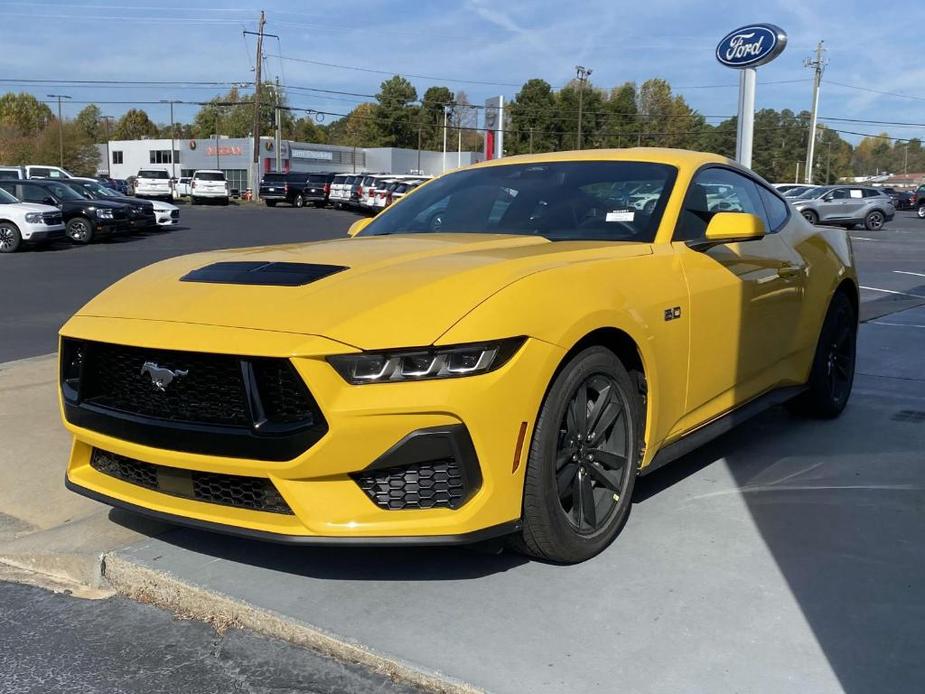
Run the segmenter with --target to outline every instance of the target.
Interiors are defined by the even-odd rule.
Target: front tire
[[[94,234],[93,224],[87,218],[81,217],[76,217],[68,222],[66,226],[66,234],[73,242],[83,244],[88,244],[93,240]]]
[[[850,396],[855,372],[857,328],[857,315],[853,305],[845,293],[837,292],[833,298],[823,324],[812,365],[806,391],[790,402],[790,409],[800,415],[822,419],[836,418],[844,409]]]
[[[596,345],[578,353],[557,375],[542,405],[529,451],[524,486],[522,535],[514,541],[517,548],[535,557],[561,563],[575,563],[591,558],[609,545],[620,532],[629,514],[640,449],[641,403],[632,379],[618,358],[608,349]]]
[[[817,225],[819,221],[818,214],[812,210],[803,210],[802,215],[806,221],[813,225]]]
[[[18,251],[22,244],[22,239],[21,232],[15,224],[8,222],[0,223],[0,253],[12,253]]]
[[[917,206],[917,214],[918,218],[923,219],[925,219],[925,204],[924,204]]]
[[[885,223],[885,218],[882,212],[875,210],[867,214],[864,221],[865,228],[869,231],[878,231],[882,229]]]
[[[294,201],[294,205],[296,208],[300,208],[304,207],[305,203],[304,197],[300,194],[298,195],[297,195]]]

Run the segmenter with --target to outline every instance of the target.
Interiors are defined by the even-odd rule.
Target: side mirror
[[[764,221],[757,216],[749,213],[727,212],[717,212],[711,219],[707,227],[704,240],[692,241],[689,246],[695,250],[705,250],[716,245],[757,240],[764,238],[766,231]]]
[[[362,218],[353,223],[349,228],[347,233],[349,237],[353,237],[360,233],[372,220],[374,218],[369,217],[365,218]]]
[[[834,193],[828,193],[822,197],[822,201],[825,202],[829,202],[833,200],[834,198]]]

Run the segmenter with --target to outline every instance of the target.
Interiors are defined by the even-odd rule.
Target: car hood
[[[60,210],[56,207],[44,204],[23,202],[14,203],[16,208],[24,211],[49,213],[51,212],[60,213]],[[4,207],[0,207],[1,212]]]
[[[362,349],[429,345],[483,300],[523,277],[568,263],[592,261],[601,257],[633,256],[652,253],[649,244],[622,242],[551,242],[541,237],[479,234],[418,234],[368,237],[190,255],[163,261],[137,272],[116,283],[82,308],[78,315],[165,321],[256,329],[323,336]],[[267,286],[267,272],[244,276],[244,284],[212,279],[208,281],[182,281],[182,277],[217,263],[285,264],[307,264],[307,270],[333,273],[300,286]]]
[[[177,210],[178,207],[169,203],[158,201],[156,202],[151,202],[147,203],[150,209],[162,211],[170,211]]]

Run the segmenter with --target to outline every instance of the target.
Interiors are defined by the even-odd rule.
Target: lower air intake
[[[91,458],[91,467],[100,472],[128,483],[171,495],[203,502],[252,510],[293,515],[292,510],[269,480],[260,478],[193,471],[148,463],[94,448]]]
[[[466,499],[468,490],[462,468],[453,460],[444,460],[381,470],[370,470],[356,474],[354,478],[360,487],[378,507],[388,510],[444,508],[458,508]]]

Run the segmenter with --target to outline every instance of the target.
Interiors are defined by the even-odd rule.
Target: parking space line
[[[873,241],[877,241],[878,239],[871,238],[867,237],[856,236],[852,236],[853,241],[854,240]]]
[[[914,294],[900,291],[885,289],[878,288],[866,286],[861,286],[860,289],[865,290],[886,293],[911,297],[925,300],[925,295]]]
[[[925,278],[925,273],[914,272],[908,271],[894,270],[893,272],[897,274],[911,275],[914,276],[921,277]]]
[[[868,323],[872,325],[887,326],[895,327],[918,328],[925,329],[925,325],[919,324],[910,324],[891,322],[872,321]]]

